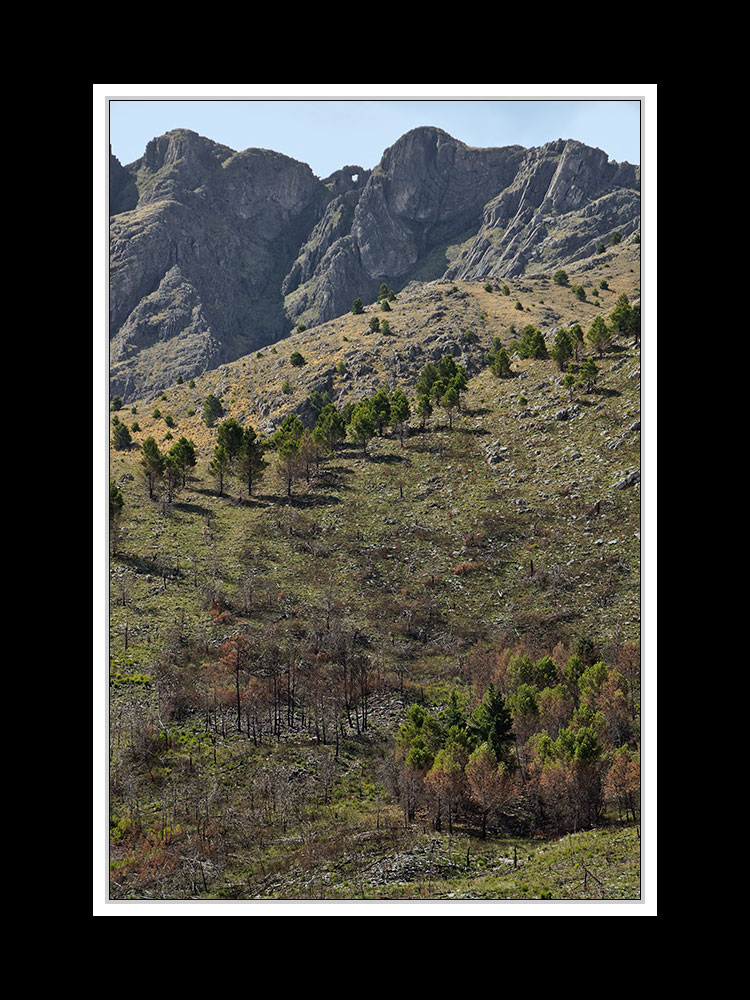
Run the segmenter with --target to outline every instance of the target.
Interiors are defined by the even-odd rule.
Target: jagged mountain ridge
[[[283,337],[299,322],[311,327],[348,312],[355,297],[371,302],[383,280],[397,290],[414,280],[507,278],[568,266],[595,254],[600,242],[616,231],[626,237],[640,228],[640,167],[610,161],[606,153],[573,140],[558,140],[540,147],[472,148],[433,126],[410,130],[388,149],[372,172],[352,164],[321,180],[307,165],[279,153],[253,148],[239,153],[187,130],[176,130],[149,142],[143,157],[124,167],[111,155],[110,184],[110,391],[126,400],[156,392],[177,380],[205,372]]]

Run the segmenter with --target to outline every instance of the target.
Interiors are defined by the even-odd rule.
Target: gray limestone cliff
[[[573,140],[560,140],[532,150],[521,147],[473,148],[430,126],[408,132],[386,151],[373,171],[347,165],[324,180],[315,176],[308,165],[262,148],[237,152],[187,130],[176,130],[151,141],[141,159],[124,167],[113,156],[110,161],[110,391],[126,400],[155,394],[181,376],[186,379],[276,341],[302,322],[310,327],[347,312],[356,297],[371,301],[383,280],[397,290],[411,282],[438,278],[497,279],[561,267],[595,254],[599,244],[617,230],[624,238],[640,228],[640,167],[610,161],[606,153]]]

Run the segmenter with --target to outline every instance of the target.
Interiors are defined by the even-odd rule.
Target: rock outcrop
[[[469,147],[439,129],[428,126],[408,132],[386,151],[373,171],[350,165],[321,180],[305,164],[269,150],[249,149],[239,153],[184,129],[151,140],[142,158],[124,168],[112,156],[110,174],[111,249],[110,314],[111,392],[127,399],[156,393],[181,376],[187,379],[286,336],[298,323],[311,327],[348,312],[355,297],[371,302],[382,282],[398,290],[413,280],[510,277],[568,265],[589,258],[614,231],[625,237],[640,228],[640,169],[636,166],[611,162],[603,151],[563,139],[532,150],[517,146],[481,149]]]
[[[542,268],[559,267],[595,254],[599,245],[616,231],[625,237],[640,228],[640,169],[636,165],[611,163],[604,152],[572,140],[558,141],[527,151],[511,184],[487,203],[482,224],[476,236],[446,271],[446,276],[454,278],[492,278],[513,277]]]
[[[150,142],[143,158],[126,168],[140,192],[136,208],[116,214],[110,221],[110,349],[111,391],[125,399],[156,392],[181,376],[186,379],[286,335],[290,326],[283,310],[282,282],[330,198],[330,192],[306,165],[275,152],[253,149],[238,153],[182,129]]]

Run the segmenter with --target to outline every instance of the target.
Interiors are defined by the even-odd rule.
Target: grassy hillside
[[[640,469],[640,348],[617,339],[601,360],[597,393],[569,392],[554,360],[514,360],[511,377],[499,378],[481,364],[495,336],[505,343],[528,322],[547,332],[577,319],[586,331],[597,314],[608,315],[621,291],[634,300],[639,293],[638,247],[631,243],[612,248],[569,282],[586,288],[585,302],[547,277],[496,284],[438,283],[404,289],[386,314],[375,305],[282,342],[117,414],[131,430],[131,448],[111,451],[111,477],[125,500],[111,563],[109,612],[112,874],[112,898],[322,898],[633,899],[639,897],[639,832],[607,800],[597,829],[547,839],[525,836],[522,816],[508,814],[482,839],[469,813],[436,830],[426,808],[406,816],[397,792],[396,735],[410,704],[439,715],[454,690],[473,708],[489,680],[501,676],[506,651],[565,662],[584,642],[594,658],[618,665],[640,638],[641,483],[626,478]],[[220,497],[208,468],[221,420],[235,416],[266,434],[318,387],[338,404],[399,384],[410,396],[420,369],[442,343],[461,346],[474,372],[451,423],[437,410],[422,429],[414,416],[403,444],[390,429],[363,449],[348,443],[295,484],[290,498],[271,464],[252,498],[232,479]],[[149,498],[140,465],[140,444],[152,435],[164,451],[183,434],[196,443],[198,463],[174,503]],[[232,643],[241,634],[257,652],[273,640],[284,660],[272,684],[286,685],[282,718],[266,699],[268,673],[232,675]],[[329,656],[333,633],[345,635],[366,665],[362,700],[336,701],[337,659]],[[207,394],[219,394],[225,413],[213,428],[201,420]],[[391,335],[368,332],[372,316],[389,320]],[[294,350],[306,358],[301,368],[288,363]],[[247,714],[236,720],[235,696]]]
[[[179,421],[179,430],[201,446],[212,447],[216,432],[208,433],[201,419],[203,401],[210,392],[221,396],[228,416],[244,417],[260,430],[268,421],[302,405],[313,387],[329,384],[332,396],[343,401],[360,398],[369,388],[410,382],[443,342],[464,344],[461,338],[471,329],[486,350],[496,335],[506,343],[512,338],[511,327],[519,330],[528,322],[546,332],[577,320],[586,331],[597,314],[608,314],[623,291],[633,302],[640,294],[640,247],[631,239],[580,265],[581,270],[568,269],[569,285],[559,286],[547,275],[492,283],[492,291],[485,291],[484,283],[459,281],[409,285],[391,304],[391,312],[383,312],[377,304],[366,304],[364,315],[348,314],[284,340],[194,380],[194,386],[176,385],[166,392],[135,403],[141,432],[133,438],[137,444],[151,433],[159,440],[167,430],[162,421],[167,412]],[[387,320],[392,330],[388,336],[368,331],[372,319]],[[294,352],[301,353],[307,363],[297,369],[288,362]],[[578,299],[571,288],[579,284],[587,294],[585,300]],[[152,420],[153,403],[159,408],[163,418]],[[336,370],[342,362],[346,371]]]

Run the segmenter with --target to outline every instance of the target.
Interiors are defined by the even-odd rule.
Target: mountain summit
[[[253,148],[238,152],[182,128],[151,140],[141,158],[125,167],[110,153],[110,391],[126,400],[155,393],[180,377],[189,378],[283,338],[300,323],[312,327],[348,312],[354,299],[373,300],[382,281],[397,291],[412,281],[507,278],[545,273],[589,259],[615,231],[625,238],[640,229],[640,167],[611,161],[605,152],[568,138],[529,149],[518,146],[474,149],[433,126],[410,130],[387,149],[373,171],[352,164],[321,180],[308,165],[276,152]]]

